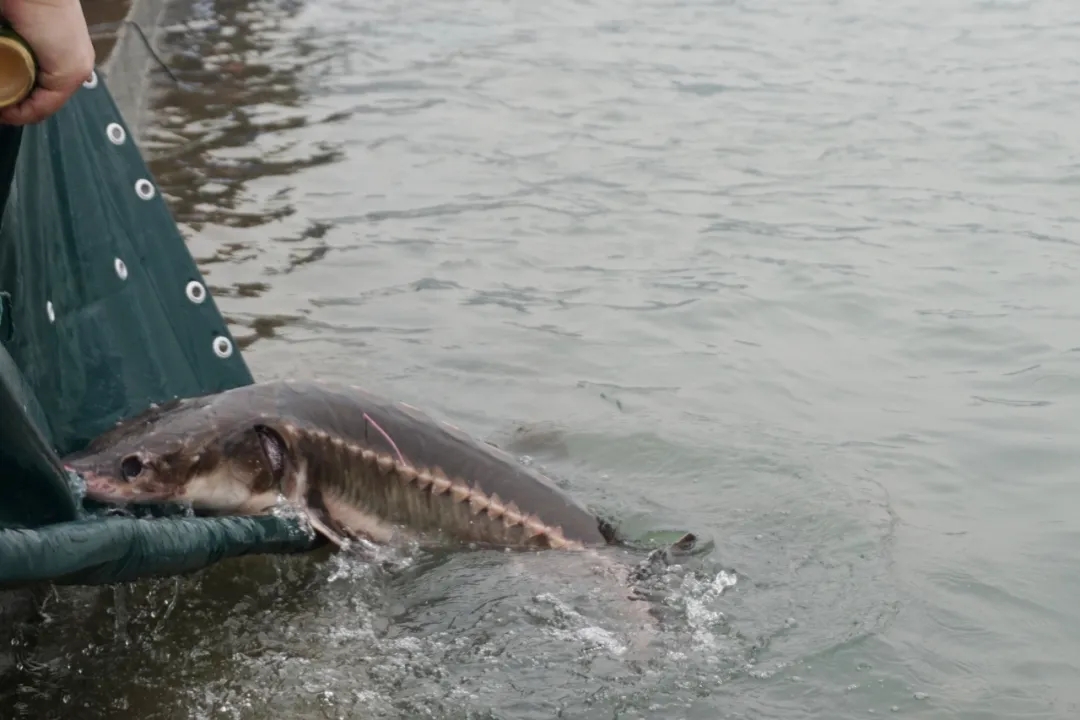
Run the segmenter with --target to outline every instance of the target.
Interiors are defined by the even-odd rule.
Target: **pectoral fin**
[[[339,534],[326,523],[322,519],[314,509],[309,507],[305,509],[305,516],[308,522],[316,531],[324,536],[332,543],[342,550],[347,550],[351,544],[349,540]]]

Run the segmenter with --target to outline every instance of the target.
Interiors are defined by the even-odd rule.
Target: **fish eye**
[[[120,467],[121,472],[125,480],[131,480],[139,476],[144,469],[144,465],[141,459],[136,455],[129,455],[122,460]]]

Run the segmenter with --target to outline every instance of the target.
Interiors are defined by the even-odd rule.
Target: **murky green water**
[[[1079,486],[1075,479],[1080,367],[1076,274],[1080,261],[1080,143],[1076,13],[1069,2],[750,2],[299,2],[251,1],[199,5],[162,40],[170,67],[193,88],[159,86],[157,131],[146,152],[258,376],[344,378],[426,408],[537,463],[633,531],[692,528],[715,546],[656,580],[654,605],[663,623],[646,657],[633,653],[635,617],[591,563],[556,555],[463,554],[413,558],[391,573],[325,555],[231,561],[196,576],[111,590],[63,591],[46,603],[47,624],[25,631],[22,674],[4,681],[9,707],[33,717],[244,718],[868,718],[1071,718],[1080,713]]]

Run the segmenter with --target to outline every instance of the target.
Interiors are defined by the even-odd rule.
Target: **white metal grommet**
[[[83,82],[83,85],[85,88],[92,89],[96,87],[98,83],[98,78],[96,70],[92,70],[91,76],[88,80]]]
[[[186,287],[186,295],[191,302],[197,304],[201,304],[206,298],[207,293],[205,287],[199,281],[191,280]]]
[[[128,270],[126,264],[119,258],[115,258],[114,263],[114,268],[116,273],[121,280],[126,280],[128,276]]]
[[[53,305],[51,301],[47,301],[46,306],[46,312],[50,323],[54,323],[56,318],[54,309]]]
[[[144,200],[148,200],[154,197],[155,193],[154,185],[148,180],[144,178],[141,178],[135,182],[135,191],[140,198]]]
[[[229,339],[223,336],[217,336],[213,342],[213,351],[218,357],[224,359],[230,357],[233,351],[232,344]]]
[[[126,138],[126,133],[123,127],[117,123],[110,123],[105,130],[108,138],[113,144],[118,145],[123,144]]]

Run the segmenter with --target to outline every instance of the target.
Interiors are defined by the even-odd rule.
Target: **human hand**
[[[79,0],[0,0],[0,13],[14,31],[24,39],[36,57],[38,65],[37,83],[29,96],[17,104],[0,110],[0,124],[19,125],[37,123],[56,113],[91,75],[94,65],[95,53],[81,5]]]

